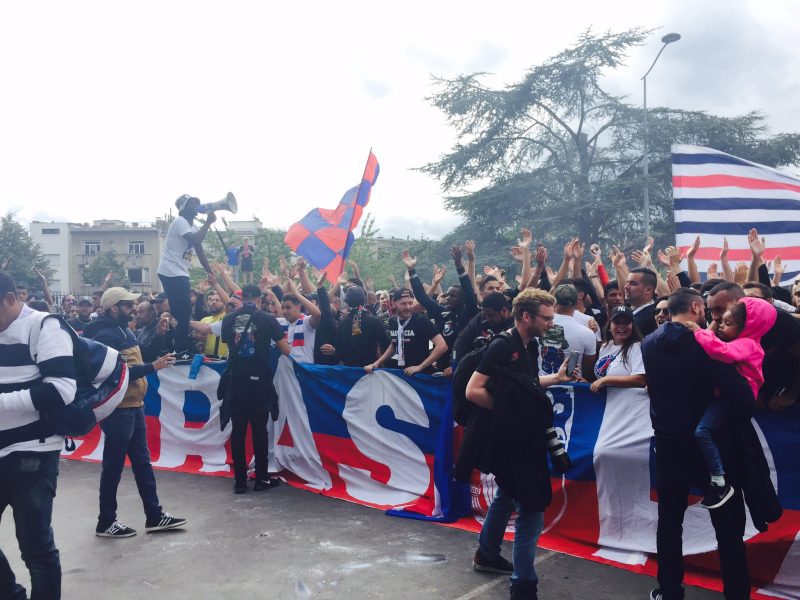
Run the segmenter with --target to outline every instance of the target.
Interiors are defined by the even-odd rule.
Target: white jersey
[[[294,323],[289,323],[288,320],[282,317],[276,318],[282,327],[291,349],[290,355],[296,362],[314,364],[315,329],[310,325],[310,317],[303,315]]]

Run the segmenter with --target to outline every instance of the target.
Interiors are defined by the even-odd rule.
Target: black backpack
[[[466,390],[468,382],[480,363],[488,347],[495,338],[502,337],[510,341],[512,336],[504,330],[489,340],[478,338],[475,342],[480,344],[460,360],[453,374],[452,382],[453,416],[457,424],[466,426],[476,405],[466,399]]]

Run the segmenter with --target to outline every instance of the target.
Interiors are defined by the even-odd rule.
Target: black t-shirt
[[[512,339],[507,339],[503,336],[496,336],[486,350],[475,372],[491,377],[496,377],[500,368],[532,376],[538,385],[538,345],[534,338],[528,343],[527,347],[523,346],[521,338],[515,326],[511,331]]]
[[[364,309],[361,313],[361,334],[353,335],[352,330],[355,311],[351,311],[345,318],[340,321],[337,327],[335,339],[336,361],[346,366],[363,367],[373,363],[388,346],[390,342],[389,337],[380,319],[373,316]]]
[[[222,322],[222,341],[229,346],[229,362],[234,368],[245,365],[257,365],[261,367],[269,364],[271,341],[277,342],[284,339],[284,332],[277,320],[270,314],[259,310],[252,304],[247,304],[241,308],[225,316]],[[251,324],[247,328],[248,320]]]
[[[391,357],[385,366],[393,368],[404,368],[421,364],[430,355],[429,342],[440,333],[430,320],[420,314],[413,314],[404,324],[402,345],[403,343],[404,365],[399,365],[397,360]],[[396,355],[400,354],[400,343],[398,339],[398,322],[399,318],[395,316],[389,319],[388,332],[392,342],[394,342]]]
[[[760,395],[770,397],[783,387],[790,387],[796,378],[800,367],[800,361],[789,352],[800,342],[800,321],[784,310],[777,309],[777,318],[773,327],[762,337],[761,342],[765,355],[762,369],[765,381]]]

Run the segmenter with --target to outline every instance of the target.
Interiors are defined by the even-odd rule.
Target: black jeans
[[[99,424],[105,435],[102,468],[100,483],[100,511],[97,524],[104,529],[110,526],[117,518],[117,492],[126,458],[130,458],[131,465],[147,519],[152,520],[157,519],[162,512],[156,489],[156,482],[150,459],[149,449],[147,445],[145,416],[143,408],[118,408]]]
[[[256,481],[266,481],[268,477],[268,437],[267,430],[268,410],[259,408],[251,408],[244,410],[237,410],[231,417],[232,426],[231,441],[231,451],[234,464],[235,482],[240,483],[245,483],[247,479],[247,470],[248,464],[246,456],[246,446],[245,441],[248,423],[251,428],[252,442],[255,461],[255,471]]]
[[[656,463],[658,499],[657,551],[658,559],[658,577],[659,587],[665,600],[681,599],[685,597],[683,588],[684,566],[682,548],[682,535],[684,514],[688,505],[688,498],[691,484],[704,488],[708,477],[701,452],[693,440],[677,440],[656,436]],[[741,490],[737,488],[734,496],[720,508],[709,511],[717,539],[725,597],[729,600],[747,600],[750,596],[750,583],[745,546],[743,539],[745,527],[745,508]]]
[[[165,293],[167,294],[170,307],[170,314],[177,320],[177,325],[174,331],[174,350],[178,354],[189,352],[192,347],[190,335],[190,322],[192,310],[190,291],[191,293],[190,281],[188,277],[168,277],[158,274]]]
[[[51,523],[53,500],[55,496],[58,471],[59,451],[43,452],[14,452],[0,459],[0,515],[8,505],[12,508],[16,534],[22,557],[30,573],[31,583],[31,600],[58,600],[61,596],[61,569],[59,553],[55,545]],[[0,549],[0,598],[26,600],[26,590],[16,582],[14,574],[4,554]]]

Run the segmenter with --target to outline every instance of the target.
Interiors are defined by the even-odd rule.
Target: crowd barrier
[[[471,509],[464,518],[464,489],[450,480],[453,442],[449,380],[421,375],[407,377],[399,371],[381,370],[367,376],[362,369],[301,365],[283,356],[276,366],[275,383],[281,399],[280,416],[270,427],[274,441],[270,470],[281,470],[291,484],[316,492],[385,510],[393,515],[439,521],[454,527],[478,531],[493,496],[493,477],[476,474],[471,491]],[[655,537],[657,514],[653,478],[652,434],[646,397],[635,390],[613,390],[612,398],[590,392],[584,384],[551,387],[556,425],[575,465],[565,477],[552,479],[554,499],[546,514],[540,546],[643,573],[655,574]],[[145,408],[153,465],[158,468],[210,475],[230,475],[229,428],[220,431],[216,387],[225,363],[205,363],[194,380],[189,378],[189,365],[179,365],[150,376]],[[760,534],[748,519],[746,541],[755,598],[800,598],[800,405],[781,413],[763,413],[755,419],[785,515]],[[688,583],[721,590],[715,542],[708,511],[700,506],[698,495],[686,511],[684,538]],[[65,457],[98,462],[102,457],[102,436],[98,428],[76,442],[76,449]]]

